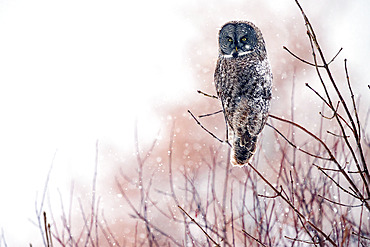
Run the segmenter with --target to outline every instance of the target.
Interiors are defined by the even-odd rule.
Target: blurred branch
[[[136,154],[138,167],[138,179],[139,185],[138,187],[140,191],[141,201],[141,207],[143,211],[143,216],[146,220],[144,221],[148,237],[148,242],[150,247],[152,247],[155,240],[154,237],[151,232],[150,226],[147,219],[148,218],[147,213],[147,202],[144,190],[145,190],[143,183],[143,169],[145,160],[149,157],[151,153],[154,148],[156,140],[153,143],[147,154],[148,155],[145,155],[143,159],[141,158],[140,154],[139,143],[137,127],[137,122],[135,125],[135,131],[134,135],[135,139]]]
[[[319,142],[325,149],[329,155],[329,156],[328,160],[334,162],[337,166],[340,172],[351,185],[351,187],[354,191],[356,194],[356,198],[358,198],[364,203],[366,207],[370,210],[370,206],[366,199],[360,191],[357,186],[353,180],[345,171],[341,166],[334,156],[330,149],[323,140],[318,137],[300,125],[293,122],[289,120],[285,119],[269,114],[269,117],[271,117],[280,121],[288,123],[294,126],[299,128]],[[347,192],[349,191],[345,190],[343,190]]]
[[[264,247],[268,247],[268,246],[264,244],[258,239],[253,236],[243,229],[242,228],[242,232],[247,235],[247,236],[251,238],[258,243],[258,244],[263,246]]]
[[[369,240],[370,242],[370,237],[368,237],[362,236],[355,232],[353,232],[351,233],[357,236],[366,240]]]
[[[2,227],[1,229],[1,235],[0,242],[0,246],[2,246],[1,243],[5,244],[4,245],[4,247],[7,247],[7,243],[5,237],[4,231]]]
[[[95,220],[95,218],[98,214],[97,210],[95,210],[96,204],[96,193],[97,173],[98,166],[99,150],[99,142],[97,139],[95,147],[95,164],[93,177],[92,186],[91,210],[90,215],[90,224],[87,223],[87,219],[84,219],[87,230],[87,236],[85,242],[85,246],[87,246],[90,239],[92,246],[95,246],[94,241],[91,235]],[[96,245],[99,246],[98,239],[98,235],[96,235]]]
[[[308,152],[297,146],[293,143],[287,138],[277,129],[275,127],[268,123],[265,124],[270,127],[280,135],[285,140],[292,146],[297,150],[298,150],[310,156],[321,159],[326,160],[331,160],[330,156],[329,158],[328,158],[313,154]],[[273,118],[277,118],[276,117],[270,114],[269,116]]]
[[[48,246],[48,243],[46,238],[48,238],[48,236],[45,236],[45,232],[44,230],[42,217],[44,204],[47,192],[49,181],[51,176],[51,172],[53,167],[57,151],[55,151],[46,179],[44,186],[44,188],[42,198],[40,204],[40,206],[38,206],[37,200],[36,198],[35,205],[35,209],[37,220],[37,224],[39,228],[44,245],[44,246]]]
[[[199,121],[192,113],[189,109],[188,112],[200,127],[204,130],[214,138],[220,142],[222,143],[226,142],[229,146],[231,146],[230,143],[222,140],[216,136],[202,125]]]
[[[335,242],[325,233],[313,223],[306,218],[292,203],[289,199],[290,198],[286,197],[271,184],[256,168],[249,163],[247,163],[258,175],[276,194],[288,204],[290,208],[292,208],[295,213],[303,220],[305,220],[302,222],[306,223],[314,229],[324,237],[324,239],[329,241],[333,246],[337,246]]]
[[[136,217],[142,220],[146,225],[146,226],[150,227],[165,237],[169,239],[177,246],[182,246],[181,244],[177,243],[176,239],[175,239],[171,236],[160,229],[152,223],[146,218],[136,209],[134,205],[129,198],[125,192],[122,185],[120,183],[116,177],[116,182],[119,190],[123,197],[126,201],[130,207],[134,212]]]
[[[110,247],[120,247],[119,241],[115,238],[115,236],[107,223],[107,221],[104,215],[104,210],[102,213],[102,221],[98,221],[99,228],[100,228]],[[101,225],[104,223],[105,226]]]
[[[191,222],[195,223],[202,231],[207,237],[210,240],[215,244],[213,245],[220,247],[220,246],[205,230],[190,216],[179,204],[178,207],[186,216],[190,218]]]
[[[286,238],[293,241],[294,243],[295,241],[307,244],[314,245],[320,244],[320,242],[315,242],[304,240],[299,239],[297,238],[293,238],[286,236],[284,237]]]
[[[320,195],[317,196],[332,203],[338,205],[346,207],[354,207],[352,208],[356,207],[360,207],[364,205],[363,204],[353,205],[345,204],[337,202],[334,201],[330,199]]]

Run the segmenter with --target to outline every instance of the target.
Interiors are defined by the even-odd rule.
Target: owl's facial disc
[[[229,23],[224,26],[221,30],[219,36],[219,44],[221,52],[224,57],[232,57],[236,58],[236,57],[245,55],[253,52],[257,44],[257,36],[255,31],[252,26],[245,23]]]

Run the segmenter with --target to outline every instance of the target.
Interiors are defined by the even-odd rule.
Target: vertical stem
[[[147,205],[143,183],[143,162],[141,158],[140,153],[138,137],[137,122],[135,125],[135,133],[134,131],[135,138],[136,156],[138,164],[139,186],[140,193],[141,199],[141,207],[139,207],[143,209],[143,216],[145,220],[145,225],[147,233],[149,244],[150,247],[152,247],[153,246],[152,237],[151,231],[148,222],[147,209]]]

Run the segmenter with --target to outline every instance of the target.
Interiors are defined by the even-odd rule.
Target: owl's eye
[[[226,39],[230,42],[233,42],[233,39],[229,37]]]
[[[244,42],[248,40],[247,39],[246,37],[242,37],[241,40],[242,41]]]

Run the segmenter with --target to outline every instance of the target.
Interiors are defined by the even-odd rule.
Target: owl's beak
[[[238,50],[236,46],[235,48],[235,52],[232,53],[232,55],[234,58],[238,57]]]

